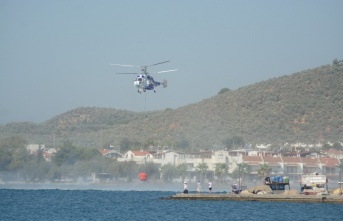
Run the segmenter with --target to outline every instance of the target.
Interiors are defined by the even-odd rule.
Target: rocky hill
[[[177,109],[167,109],[163,111],[145,112],[140,113],[107,108],[89,107],[82,107],[69,111],[40,124],[26,122],[8,124],[0,127],[0,133],[1,137],[11,134],[22,134],[31,142],[48,144],[52,145],[62,140],[69,140],[79,145],[103,147],[110,145],[119,145],[123,139],[129,140],[141,145],[146,145],[150,142],[156,145],[177,146],[196,149],[211,149],[214,145],[222,146],[224,140],[234,136],[243,138],[246,143],[271,143],[276,144],[300,142],[308,143],[327,142],[341,142],[343,137],[343,66],[340,61],[332,64],[261,82],[234,90],[221,90],[217,95],[197,103],[188,105]]]

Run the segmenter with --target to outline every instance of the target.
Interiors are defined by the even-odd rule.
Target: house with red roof
[[[284,174],[285,174],[290,177],[291,180],[299,180],[301,175],[303,174],[302,161],[300,157],[282,157],[284,170]]]
[[[51,160],[54,155],[54,154],[44,150],[35,150],[37,151],[33,151],[32,153],[34,156],[38,156],[40,154],[42,155],[45,161],[50,162],[51,162]]]
[[[343,159],[343,151],[334,149],[328,149],[330,150],[323,151],[323,155],[324,153],[327,157],[339,159]]]
[[[241,159],[236,162],[247,164],[250,168],[251,173],[249,174],[254,177],[257,177],[258,169],[261,164],[266,164],[271,167],[271,172],[270,176],[279,175],[289,176],[291,180],[300,180],[301,175],[306,174],[319,173],[327,176],[333,178],[337,179],[339,171],[338,167],[340,164],[340,160],[336,158],[328,157],[320,157],[323,155],[305,155],[308,157],[301,157],[300,158],[301,154],[297,155],[294,154],[283,156],[279,154],[269,155],[271,154],[265,155],[259,152],[258,156],[240,155]],[[232,172],[232,170],[229,171]]]
[[[251,174],[256,175],[257,175],[257,171],[259,167],[259,165],[263,164],[263,161],[262,156],[242,156],[242,163],[244,163],[248,165],[250,169]]]
[[[43,154],[43,156],[46,161],[51,162],[51,160],[53,156],[54,155],[46,151],[43,151],[42,156]]]
[[[122,154],[115,150],[103,149],[98,151],[101,153],[100,154],[105,157],[112,158],[110,159],[115,159],[122,158],[123,156]]]
[[[271,173],[271,175],[280,175],[284,174],[283,166],[283,162],[281,157],[279,156],[262,156],[263,162],[264,163],[268,165],[272,168]]]
[[[140,151],[132,151],[130,150],[124,154],[123,158],[119,159],[118,157],[118,161],[133,161],[139,164],[151,162],[152,164],[153,160],[153,154],[147,151],[142,150]]]
[[[340,160],[336,158],[331,158],[325,157],[327,158],[321,158],[319,159],[321,167],[322,167],[322,173],[326,175],[329,179],[330,178],[336,177],[338,171],[340,170],[336,167],[339,167],[340,163]]]
[[[316,173],[321,173],[321,169],[319,165],[320,162],[318,158],[316,157],[301,157],[302,162],[303,166],[303,170],[304,174]]]

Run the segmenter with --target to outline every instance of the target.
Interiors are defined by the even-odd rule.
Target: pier
[[[173,200],[203,200],[216,201],[220,200],[243,201],[248,201],[271,202],[294,202],[315,203],[338,203],[343,204],[343,196],[339,195],[306,195],[302,194],[294,195],[270,194],[224,194],[201,194],[177,194],[168,198],[168,199]]]

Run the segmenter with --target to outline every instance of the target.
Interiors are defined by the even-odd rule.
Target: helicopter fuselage
[[[154,90],[155,93],[155,87],[156,87],[162,84],[161,83],[156,81],[149,75],[144,75],[140,74],[142,75],[137,75],[136,79],[134,81],[134,85],[138,90],[139,93],[144,92],[147,90]]]

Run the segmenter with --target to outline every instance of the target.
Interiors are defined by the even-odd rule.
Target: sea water
[[[261,220],[265,221],[302,220],[320,221],[343,220],[343,204],[315,203],[298,203],[264,202],[212,201],[174,200],[166,199],[178,192],[162,191],[125,191],[103,190],[47,189],[8,189],[4,188],[0,190],[0,220],[50,220],[150,220],[161,220],[165,221],[170,220],[209,220],[213,221],[220,220]]]

